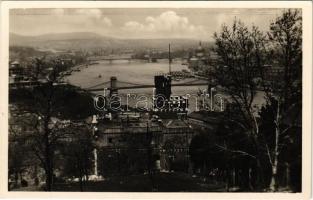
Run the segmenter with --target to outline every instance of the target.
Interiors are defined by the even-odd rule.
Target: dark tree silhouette
[[[255,160],[259,170],[259,178],[260,182],[259,186],[262,185],[262,168],[260,160],[261,156],[260,144],[257,137],[259,133],[259,125],[255,115],[256,110],[253,104],[258,89],[260,73],[265,61],[264,56],[266,52],[266,49],[264,44],[266,39],[263,33],[254,25],[251,30],[241,22],[236,19],[231,27],[223,25],[220,33],[215,33],[214,35],[216,48],[214,49],[219,57],[217,66],[213,75],[219,85],[221,85],[225,93],[229,95],[231,99],[230,100],[238,110],[239,114],[230,119],[238,124],[249,138],[254,145],[255,149],[255,155],[250,155],[256,158]],[[247,154],[249,152],[242,152],[243,154]]]
[[[273,191],[278,190],[278,179],[279,160],[280,154],[287,148],[283,148],[288,144],[290,144],[291,136],[291,129],[298,126],[302,118],[297,113],[301,112],[302,81],[302,22],[301,11],[296,9],[294,10],[288,9],[281,14],[270,26],[270,30],[268,33],[269,43],[272,48],[270,50],[270,55],[272,67],[281,68],[280,73],[266,79],[269,79],[270,87],[265,88],[266,93],[268,106],[263,109],[263,113],[270,108],[272,113],[274,113],[273,124],[274,132],[271,141],[267,141],[266,146],[267,153],[272,169],[272,176],[269,188]],[[290,114],[292,113],[296,113],[296,115]],[[290,123],[286,123],[287,120]],[[269,142],[272,145],[268,145]]]
[[[93,144],[93,137],[90,128],[86,125],[83,124],[81,125],[72,124],[66,128],[67,135],[69,140],[65,140],[63,143],[62,154],[64,156],[63,165],[64,169],[63,173],[68,177],[74,176],[79,178],[80,191],[84,191],[84,182],[88,181],[88,177],[91,173],[92,169],[92,162],[94,145]]]

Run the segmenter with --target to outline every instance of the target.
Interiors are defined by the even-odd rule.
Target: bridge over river
[[[111,77],[110,81],[103,82],[83,89],[92,92],[103,91],[104,88],[107,88],[107,90],[117,90],[134,89],[149,88],[153,88],[156,86],[153,84],[142,84],[126,82],[117,80],[116,77]],[[186,78],[186,79],[179,81],[173,81],[171,85],[172,87],[185,86],[207,86],[208,84],[208,80],[204,79],[194,78]]]
[[[121,55],[114,55],[98,56],[92,56],[87,58],[88,61],[97,61],[104,60],[112,62],[112,61],[117,60],[126,60],[131,61],[132,59],[132,54],[123,54]]]

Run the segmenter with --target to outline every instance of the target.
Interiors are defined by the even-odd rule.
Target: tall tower
[[[169,101],[171,94],[171,76],[162,75],[158,75],[154,77],[155,87],[155,94],[156,98],[154,102],[155,107],[160,108],[167,105],[164,103]]]
[[[110,88],[111,86],[110,92],[110,96],[114,95],[118,93],[117,86],[117,78],[114,76],[113,75],[110,79]]]

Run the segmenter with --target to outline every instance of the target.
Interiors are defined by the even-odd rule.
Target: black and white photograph
[[[304,189],[304,178],[303,153],[304,138],[310,140],[310,132],[303,129],[303,111],[311,113],[310,106],[303,107],[306,92],[303,88],[304,76],[303,69],[312,67],[303,65],[304,45],[304,11],[301,6],[271,7],[220,7],[168,6],[164,3],[157,7],[144,6],[54,7],[52,2],[50,7],[9,8],[8,13],[8,57],[3,68],[7,68],[7,82],[8,88],[7,141],[7,189],[8,193],[23,192],[168,192],[217,193],[302,193]]]

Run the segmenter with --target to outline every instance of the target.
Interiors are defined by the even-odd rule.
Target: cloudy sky
[[[157,8],[141,9],[131,8],[133,9],[118,9],[106,8],[104,9],[15,9],[10,11],[10,32],[25,35],[37,35],[49,33],[82,32],[92,32],[107,36],[122,38],[189,38],[205,40],[212,40],[212,36],[215,31],[219,31],[222,24],[231,24],[235,17],[250,26],[253,24],[259,26],[262,31],[268,30],[269,24],[283,11],[280,9],[221,9],[203,8],[197,9],[193,8],[183,9],[161,9]]]

